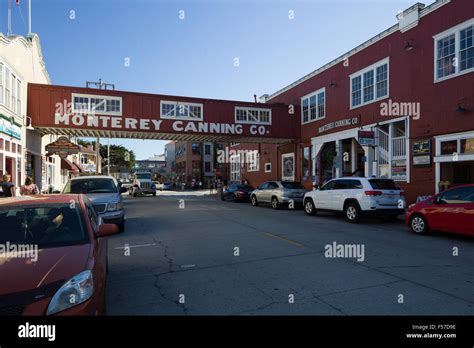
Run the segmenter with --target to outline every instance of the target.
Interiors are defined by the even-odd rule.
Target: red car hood
[[[73,276],[81,271],[85,270],[91,249],[91,244],[76,245],[54,248],[39,249],[36,263],[30,260],[32,258],[6,258],[0,257],[0,295],[9,294],[34,289],[47,284],[57,281],[62,280],[66,281]]]

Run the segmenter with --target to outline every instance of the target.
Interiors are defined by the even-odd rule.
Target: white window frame
[[[257,150],[252,150],[246,153],[247,159],[247,171],[250,172],[255,172],[259,171],[259,166],[260,158],[259,154]]]
[[[11,107],[10,109],[15,113],[16,113],[17,103],[16,94],[17,96],[17,79],[15,74],[14,73],[10,73],[11,79]]]
[[[385,99],[389,98],[390,94],[390,67],[389,56],[369,66],[350,75],[349,74],[350,94],[349,102],[350,110],[358,108]],[[376,78],[377,72],[376,72],[377,68],[387,63],[387,91],[386,95],[378,98],[376,97],[377,89],[376,90],[377,82]],[[373,77],[374,81],[373,86],[373,94],[374,98],[370,101],[364,102],[363,96],[364,86],[364,80],[363,75],[372,70],[373,72]],[[353,97],[352,80],[360,76],[361,80],[361,103],[357,105],[353,106]]]
[[[83,94],[79,93],[72,93],[71,95],[72,113],[83,113],[85,112],[93,114],[103,115],[118,116],[122,116],[123,104],[122,97],[114,97],[102,95]],[[105,110],[101,111],[91,110],[91,99],[103,99],[105,104]],[[120,110],[117,112],[106,111],[106,104],[107,100],[114,100],[119,101],[120,106]],[[88,98],[87,106],[87,110],[76,110],[75,105],[75,97],[82,98]]]
[[[433,36],[434,42],[434,53],[433,57],[434,61],[434,83],[442,82],[442,81],[469,73],[474,72],[474,67],[461,71],[460,70],[460,32],[470,26],[474,25],[474,17],[468,20],[446,30]],[[453,34],[455,35],[455,57],[457,64],[454,66],[456,71],[452,74],[437,79],[437,59],[438,61],[437,52],[437,45],[438,41]]]
[[[266,164],[265,162],[265,173],[270,173],[272,170],[272,164],[271,162],[267,162]],[[269,165],[269,169],[268,167]]]
[[[271,125],[272,123],[272,110],[267,108],[263,108],[247,107],[236,106],[234,109],[234,117],[235,123],[240,124],[252,124]],[[251,111],[257,111],[258,113],[258,121],[249,121],[249,112]],[[246,120],[238,120],[237,118],[237,114],[238,110],[240,110],[245,111],[246,115]],[[269,113],[269,120],[267,121],[262,121],[261,118],[261,111],[265,111]]]
[[[18,115],[21,116],[21,90],[22,84],[21,80],[17,77],[17,110],[16,110]]]
[[[301,112],[301,124],[306,124],[320,120],[326,118],[326,102],[327,98],[326,89],[327,88],[323,87],[304,96],[300,98]],[[324,93],[324,106],[323,104],[324,115],[323,117],[319,117],[319,100],[318,96],[322,93]],[[311,106],[310,101],[312,97],[316,97],[316,106],[315,104],[316,112],[316,117],[315,119],[311,119]],[[308,100],[308,121],[304,121],[304,115],[303,104],[306,99]]]
[[[238,155],[234,155],[230,156],[231,177],[231,181],[235,182],[239,182],[241,177],[241,169],[240,154],[236,154]]]
[[[204,109],[203,104],[199,103],[194,103],[174,101],[165,100],[161,100],[160,103],[160,118],[163,119],[181,120],[198,121],[202,121],[204,117]],[[178,116],[176,112],[176,109],[181,106],[185,107],[189,115],[189,108],[190,106],[199,107],[201,110],[200,117],[182,116]],[[166,115],[162,114],[163,104],[169,104],[174,106],[172,115]]]
[[[4,103],[4,94],[5,86],[4,79],[5,71],[4,73],[5,64],[2,62],[0,62],[0,104],[3,105]]]

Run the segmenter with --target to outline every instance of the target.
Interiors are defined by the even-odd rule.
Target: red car
[[[418,234],[425,234],[432,230],[464,234],[469,235],[474,235],[474,184],[453,187],[424,201],[412,205],[408,208],[405,219],[405,223],[409,226],[412,231]]]
[[[105,313],[105,279],[107,267],[107,239],[101,238],[118,232],[117,226],[110,224],[103,224],[96,213],[90,200],[84,195],[40,195],[0,199],[0,284],[0,315],[99,315]]]

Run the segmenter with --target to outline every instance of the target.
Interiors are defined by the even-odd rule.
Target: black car
[[[232,184],[228,187],[223,189],[221,196],[222,201],[223,200],[240,201],[249,201],[250,199],[250,193],[255,189],[251,186],[246,184]]]

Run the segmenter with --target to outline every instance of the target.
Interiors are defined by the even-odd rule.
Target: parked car
[[[246,184],[238,184],[234,183],[236,184],[231,184],[230,186],[223,189],[222,191],[221,198],[222,200],[243,201],[249,201],[250,199],[250,193],[255,189],[251,186]]]
[[[470,235],[474,235],[474,184],[455,187],[447,190],[418,203],[410,205],[405,216],[405,222],[415,234],[425,234],[433,230]]]
[[[120,232],[124,232],[125,222],[125,215],[123,205],[123,199],[121,193],[124,192],[124,187],[120,188],[116,179],[109,176],[83,176],[81,177],[75,177],[69,180],[63,190],[63,194],[86,194],[92,202],[93,205],[99,215],[101,216],[105,223],[112,223],[117,225]]]
[[[0,225],[2,229],[0,236],[0,245],[21,245],[25,253],[21,256],[8,258],[6,262],[0,262],[0,279],[8,280],[0,282],[0,295],[5,301],[0,301],[0,315],[99,315],[105,313],[105,278],[107,270],[107,241],[104,237],[119,232],[114,224],[104,224],[96,213],[91,201],[84,195],[63,195],[62,194],[8,198],[0,200]]]
[[[154,183],[157,191],[158,190],[163,191],[164,184],[157,181],[154,181]]]
[[[254,207],[260,204],[271,204],[273,209],[278,209],[283,204],[287,204],[292,201],[295,204],[302,204],[304,195],[307,191],[300,183],[287,181],[268,181],[258,186],[255,190],[251,192],[251,202]]]
[[[404,192],[392,179],[378,178],[346,177],[331,180],[321,187],[307,193],[304,198],[304,209],[307,215],[314,215],[319,210],[325,210],[345,213],[344,214],[347,220],[352,223],[359,221],[360,217],[364,215],[375,215],[384,216],[391,219],[395,219],[400,215],[404,213],[406,204],[404,196]]]

